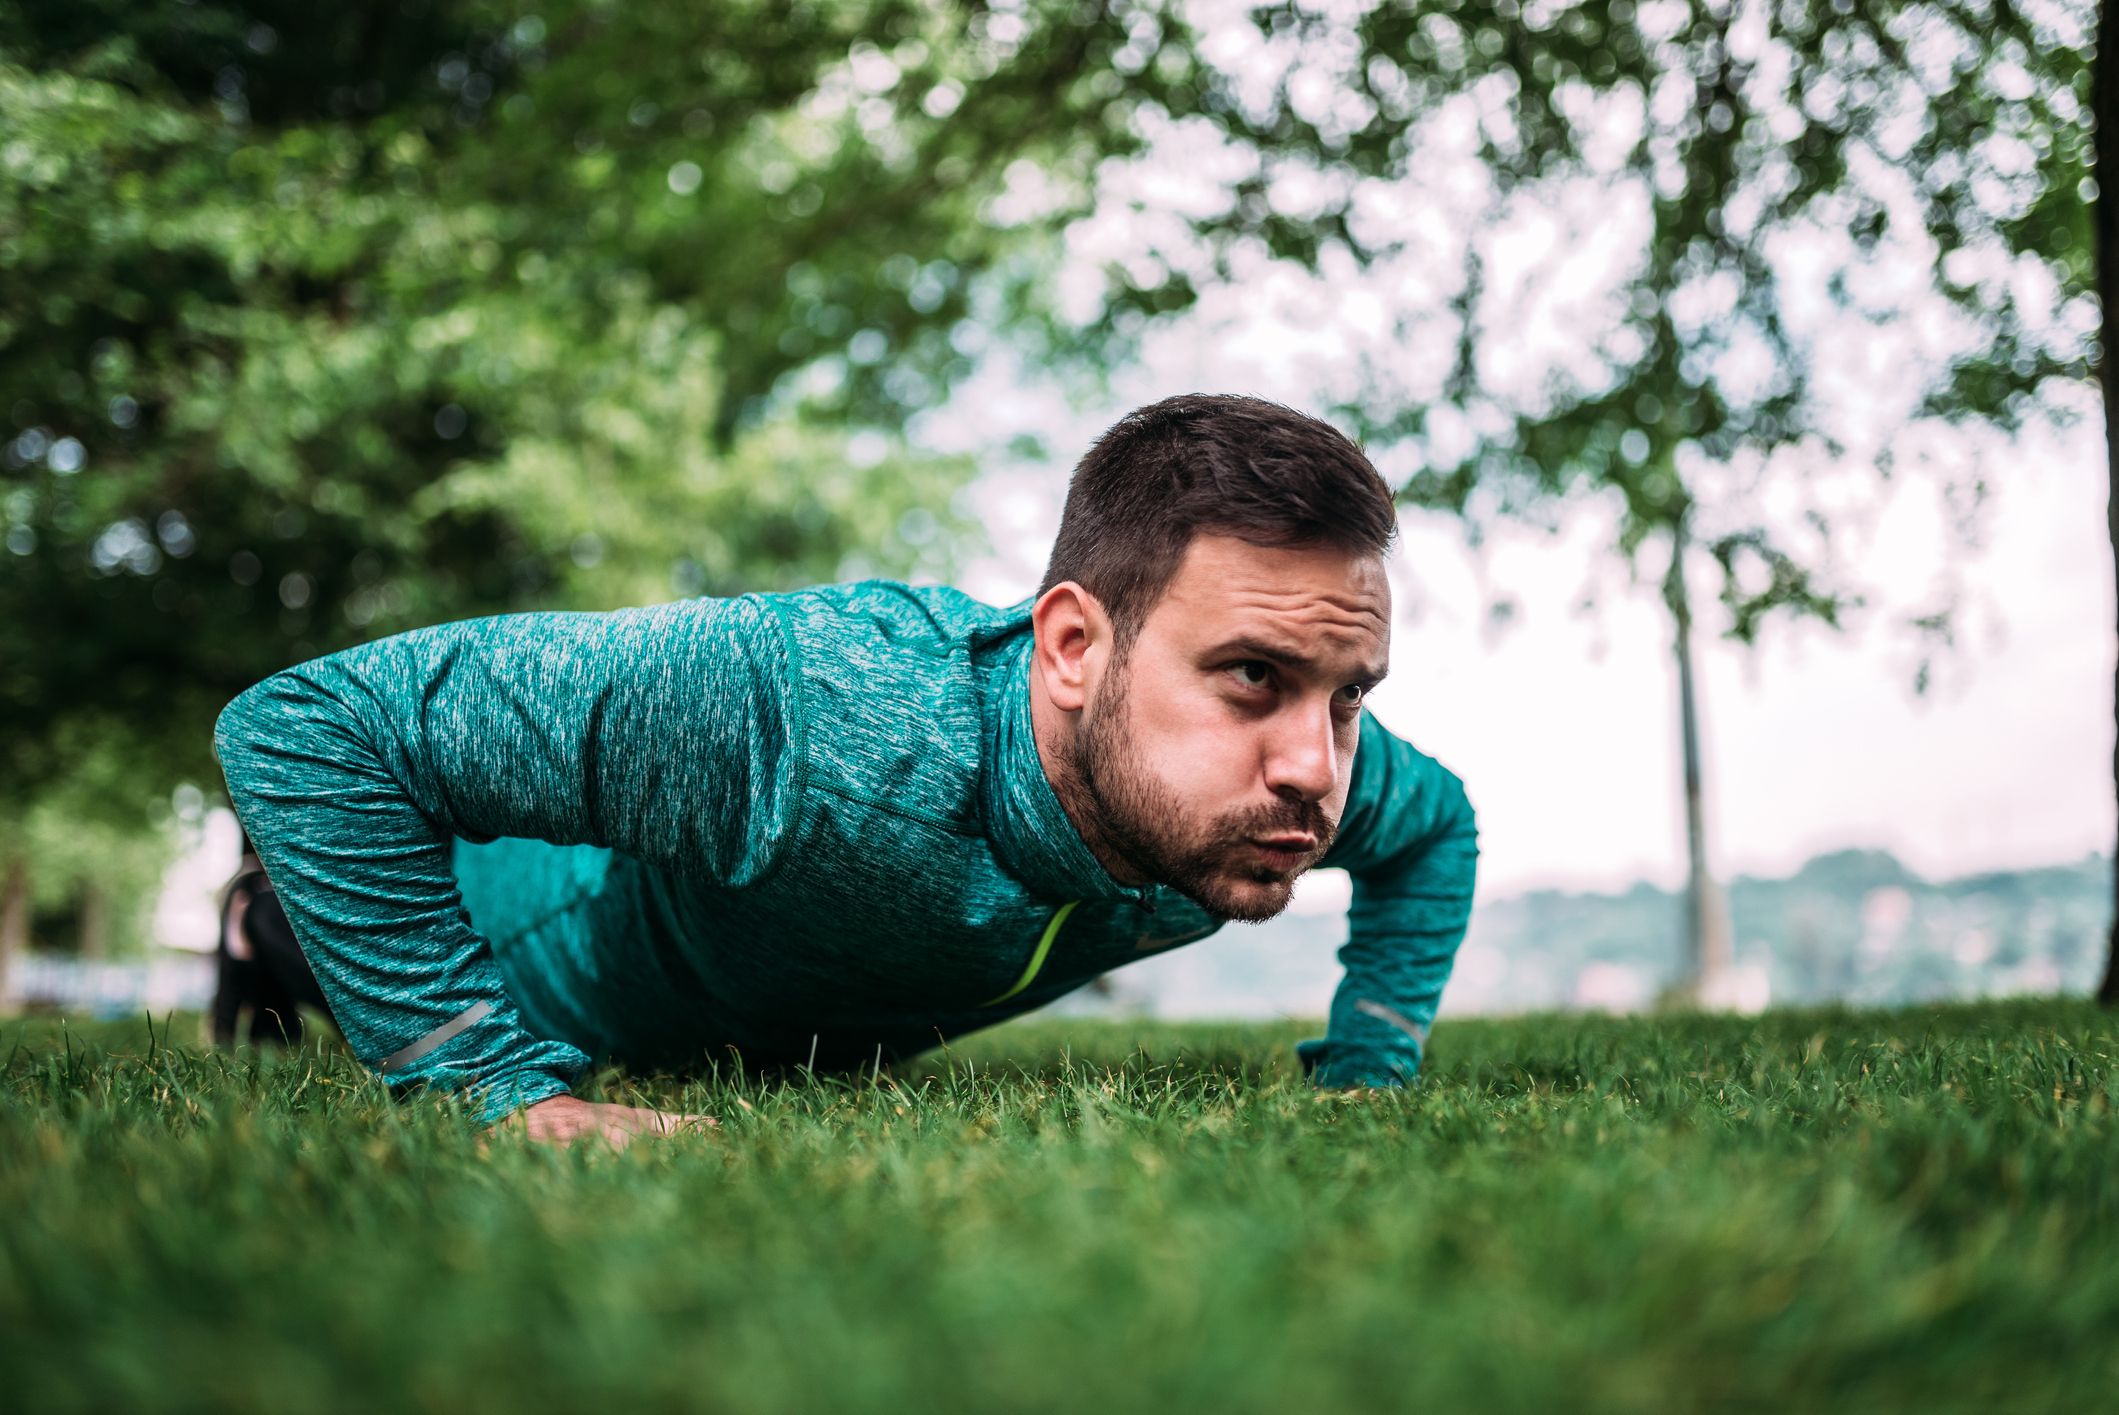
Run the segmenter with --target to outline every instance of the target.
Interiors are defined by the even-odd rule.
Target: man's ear
[[[1089,697],[1091,680],[1099,671],[1113,639],[1109,619],[1095,597],[1074,581],[1065,581],[1052,587],[1034,605],[1031,614],[1034,639],[1032,671],[1041,677],[1047,699],[1062,711],[1079,712]]]

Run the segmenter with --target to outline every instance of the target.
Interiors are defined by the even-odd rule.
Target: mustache
[[[1315,851],[1321,856],[1334,842],[1338,828],[1317,802],[1284,802],[1281,807],[1263,809],[1233,816],[1223,831],[1224,843],[1232,847],[1239,846],[1255,836],[1298,833],[1314,836],[1318,843]]]

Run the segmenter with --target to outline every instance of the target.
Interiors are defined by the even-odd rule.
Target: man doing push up
[[[1343,967],[1324,1036],[1296,1046],[1314,1084],[1392,1086],[1411,1080],[1471,909],[1477,848],[1473,813],[1460,779],[1377,723],[1363,702],[1388,669],[1393,495],[1362,451],[1326,424],[1257,398],[1190,394],[1138,409],[1107,430],[1076,467],[1042,589],[1013,607],[881,580],[594,613],[534,612],[473,619],[390,636],[281,671],[240,694],[219,716],[215,741],[233,802],[353,1053],[392,1083],[470,1090],[482,1116],[551,1140],[665,1129],[681,1118],[569,1095],[593,1057],[673,1070],[720,1062],[848,1068],[900,1059],[1050,1002],[1112,968],[1281,911],[1304,870],[1343,867],[1353,880]]]

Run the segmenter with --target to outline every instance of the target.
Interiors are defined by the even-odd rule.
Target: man
[[[217,955],[216,986],[211,1009],[211,1031],[215,1046],[234,1048],[243,1011],[250,1012],[248,1039],[253,1047],[272,1041],[299,1046],[306,1032],[299,1006],[304,1003],[328,1014],[328,1007],[247,836],[241,842],[238,870],[223,892]]]
[[[593,1055],[671,1068],[714,1060],[833,1070],[894,1060],[1047,1003],[1114,967],[1283,910],[1298,875],[1321,864],[1353,875],[1348,941],[1326,1035],[1296,1049],[1317,1085],[1397,1085],[1411,1079],[1472,904],[1475,817],[1458,778],[1380,726],[1362,704],[1387,667],[1391,611],[1384,559],[1396,529],[1391,491],[1358,448],[1326,424],[1256,398],[1192,395],[1140,408],[1109,429],[1077,466],[1043,588],[1010,608],[881,580],[598,613],[505,614],[396,635],[286,670],[244,692],[220,715],[215,743],[233,798],[354,1053],[393,1082],[476,1089],[482,1117],[556,1140],[664,1129],[683,1117],[579,1101],[567,1092]]]

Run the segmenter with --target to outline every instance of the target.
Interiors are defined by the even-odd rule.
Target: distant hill
[[[1727,884],[1738,961],[1758,1000],[1781,1004],[1833,1000],[1887,1003],[2025,993],[2088,992],[2102,969],[2113,899],[2112,861],[2098,854],[2064,865],[1930,882],[1884,850],[1842,850],[1813,858],[1785,880],[1740,876]],[[1680,973],[1683,956],[1683,895],[1644,882],[1614,894],[1539,890],[1479,904],[1443,1003],[1445,1013],[1593,1007],[1622,1010],[1645,1005]],[[1110,975],[1111,996],[1073,999],[1070,1011],[1146,1011],[1169,1016],[1322,1015],[1340,971],[1333,953],[1344,938],[1344,919],[1334,914],[1290,914],[1261,925],[1231,925],[1210,939]]]

